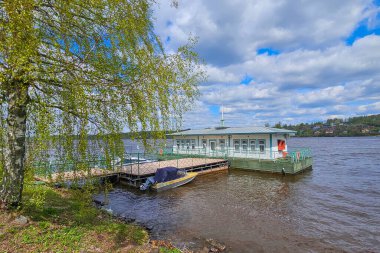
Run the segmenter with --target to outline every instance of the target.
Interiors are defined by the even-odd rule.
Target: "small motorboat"
[[[174,188],[188,183],[192,181],[196,177],[198,173],[194,172],[187,172],[184,170],[179,169],[175,167],[164,167],[166,168],[161,168],[157,170],[154,176],[147,178],[146,182],[140,186],[140,190],[146,190],[150,188],[158,192]]]

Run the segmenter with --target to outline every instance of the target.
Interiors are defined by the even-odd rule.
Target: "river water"
[[[152,237],[171,240],[179,247],[195,250],[200,249],[205,245],[205,240],[211,238],[226,245],[228,252],[332,252],[340,251],[353,252],[380,252],[380,137],[361,137],[359,138],[293,138],[287,143],[291,147],[312,147],[314,161],[313,170],[294,176],[273,175],[233,169],[228,172],[200,176],[191,183],[173,190],[160,193],[143,193],[131,188],[116,187],[109,195],[109,205],[105,207],[112,209],[115,214],[131,219],[150,228]],[[103,198],[100,194],[95,198]]]

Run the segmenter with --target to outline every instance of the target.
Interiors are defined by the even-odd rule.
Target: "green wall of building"
[[[233,168],[253,170],[266,172],[277,173],[282,173],[283,171],[287,174],[295,174],[307,169],[311,169],[313,161],[314,160],[310,157],[299,161],[293,162],[289,159],[264,160],[251,159],[241,158],[232,158],[228,159],[230,163],[230,167]]]

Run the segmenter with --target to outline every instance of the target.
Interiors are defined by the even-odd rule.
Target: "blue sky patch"
[[[366,100],[361,100],[357,101],[359,100],[355,100],[353,101],[349,101],[345,103],[346,105],[353,106],[367,105],[368,103],[368,101]]]
[[[280,53],[280,51],[270,48],[261,48],[257,50],[257,54],[259,55],[264,54],[270,55],[268,56],[275,55],[279,55]]]
[[[210,107],[209,105],[210,112],[211,110],[212,115],[216,116],[220,114],[219,112],[220,106],[218,105],[211,105]]]
[[[169,20],[166,22],[166,27],[169,27],[173,25],[173,22]]]
[[[167,43],[169,43],[171,41],[171,37],[169,36],[168,35],[165,41]]]
[[[351,46],[355,41],[359,39],[372,34],[379,35],[380,35],[380,27],[368,28],[368,20],[366,19],[362,21],[361,21],[354,31],[353,31],[349,37],[345,40],[346,44]],[[379,13],[377,16],[378,21],[380,18]]]
[[[304,94],[308,93],[314,90],[315,89],[311,88],[304,87],[302,88],[298,88],[294,90],[299,93]]]
[[[240,82],[240,84],[242,84],[246,85],[250,83],[253,79],[253,77],[246,74]]]

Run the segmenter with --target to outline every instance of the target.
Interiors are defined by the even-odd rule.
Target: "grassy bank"
[[[10,212],[1,211],[0,216],[0,252],[181,252],[175,249],[168,249],[171,247],[162,247],[163,243],[149,243],[149,236],[146,230],[140,227],[119,221],[103,211],[96,208],[91,204],[91,195],[81,190],[55,189],[42,185],[29,185],[25,187],[23,205],[21,209]]]

